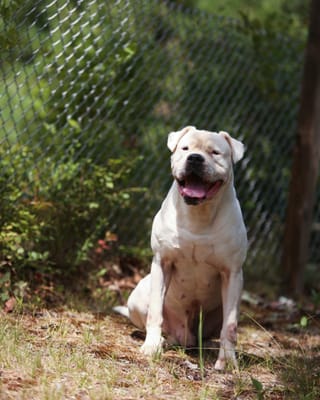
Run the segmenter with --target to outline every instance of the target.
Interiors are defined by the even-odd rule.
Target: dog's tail
[[[116,306],[111,309],[114,311],[114,312],[119,314],[125,317],[129,318],[129,310],[127,306],[119,305],[120,306]]]

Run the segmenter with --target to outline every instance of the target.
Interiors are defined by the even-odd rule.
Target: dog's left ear
[[[229,133],[222,131],[220,131],[219,134],[223,135],[231,148],[232,154],[232,161],[235,163],[242,159],[244,154],[244,147],[243,143],[238,140],[235,139],[230,136]]]
[[[195,127],[193,126],[187,126],[182,129],[178,131],[176,131],[169,133],[167,143],[167,145],[171,152],[174,152],[180,139],[190,130],[195,129]]]

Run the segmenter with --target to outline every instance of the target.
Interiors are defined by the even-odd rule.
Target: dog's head
[[[172,173],[177,183],[181,195],[186,203],[192,205],[196,205],[205,201],[213,198],[227,185],[233,183],[233,175],[232,164],[238,161],[243,157],[244,147],[241,142],[233,138],[226,132],[211,132],[203,130],[199,130],[192,126],[188,126],[179,131],[171,132],[168,137],[168,146],[172,153],[171,160]]]

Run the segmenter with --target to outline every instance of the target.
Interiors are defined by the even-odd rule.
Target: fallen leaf
[[[14,309],[16,305],[16,299],[13,297],[9,298],[5,303],[4,307],[4,311],[7,313],[11,313]]]

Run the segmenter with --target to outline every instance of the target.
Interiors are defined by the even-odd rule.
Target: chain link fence
[[[125,209],[115,204],[108,209],[108,229],[117,234],[121,243],[127,246],[146,246],[153,216],[170,184],[169,153],[166,148],[167,133],[187,125],[215,131],[225,130],[246,144],[246,157],[235,167],[237,192],[243,209],[250,242],[247,270],[259,275],[266,274],[279,265],[291,162],[291,154],[294,141],[303,58],[304,41],[256,30],[245,23],[185,9],[166,1],[136,0],[113,1],[97,0],[58,0],[32,1],[27,0],[14,9],[2,9],[0,28],[1,60],[0,64],[1,84],[0,96],[1,120],[0,142],[2,159],[6,160],[0,174],[7,184],[19,186],[22,194],[17,201],[34,201],[45,196],[45,187],[55,181],[56,190],[64,190],[52,177],[59,171],[79,170],[90,160],[90,166],[106,165],[111,160],[132,159],[129,186],[144,189],[135,191],[130,207]],[[309,260],[312,269],[320,264],[319,200],[316,205]],[[7,195],[3,185],[0,196]]]

